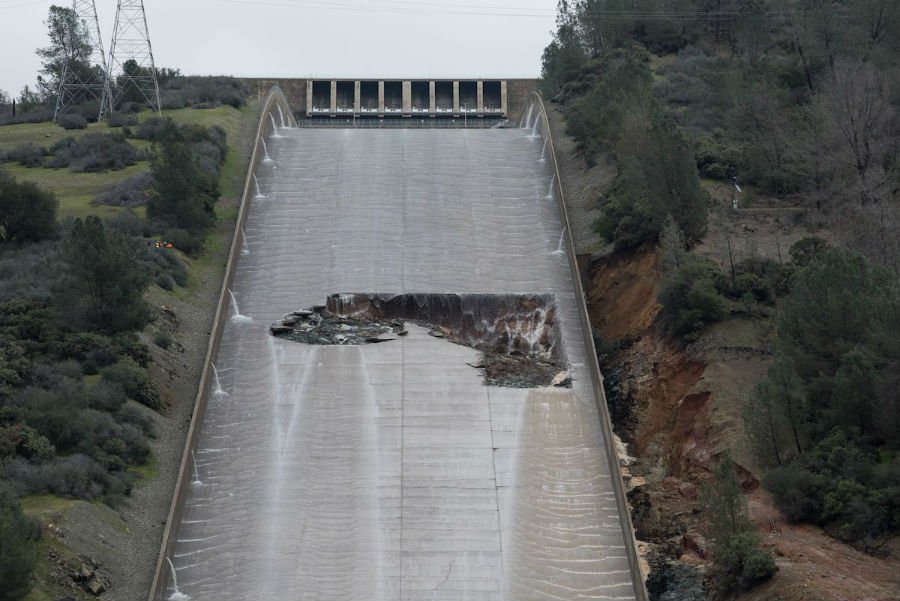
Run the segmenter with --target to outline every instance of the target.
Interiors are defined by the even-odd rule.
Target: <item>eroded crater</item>
[[[483,351],[482,360],[471,366],[485,370],[485,380],[488,385],[523,388],[546,386],[571,387],[557,321],[557,308],[553,295],[472,294],[393,294],[350,293],[329,295],[325,305],[291,312],[270,327],[272,335],[307,344],[354,345],[387,342],[406,335],[405,322],[412,322],[429,329],[432,335]]]

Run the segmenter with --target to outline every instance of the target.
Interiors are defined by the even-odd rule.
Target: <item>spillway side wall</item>
[[[269,92],[261,108],[259,122],[246,176],[238,214],[207,351],[195,400],[193,414],[187,435],[171,504],[164,531],[155,574],[151,584],[149,601],[161,601],[165,598],[171,575],[167,560],[171,556],[178,537],[178,530],[187,493],[191,483],[191,452],[196,446],[209,401],[213,368],[211,363],[218,353],[225,324],[228,319],[229,304],[228,291],[232,284],[243,243],[243,233],[253,195],[253,176],[264,156],[261,140],[273,133],[273,119],[279,120],[283,117],[287,126],[298,127],[295,118],[281,89],[275,85]]]
[[[572,235],[572,229],[565,200],[564,189],[547,112],[542,96],[537,92],[533,92],[524,107],[526,111],[531,104],[537,111],[537,130],[548,144],[552,167],[555,178],[555,191],[561,217],[565,230],[564,242],[576,295],[576,302],[580,318],[587,358],[586,368],[589,372],[594,390],[594,397],[600,417],[604,443],[614,490],[627,558],[632,576],[636,601],[649,601],[640,565],[636,542],[623,482],[620,476],[616,446],[603,383],[603,379],[594,351],[594,342],[591,334],[592,328],[588,313]]]

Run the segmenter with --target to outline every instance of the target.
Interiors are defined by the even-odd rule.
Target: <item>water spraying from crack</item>
[[[192,485],[197,486],[202,486],[202,482],[199,477],[198,467],[195,454],[192,448],[191,454],[193,469],[194,478],[191,483]]]
[[[172,579],[172,587],[175,591],[168,597],[168,601],[190,601],[190,597],[179,590],[177,582],[177,575],[172,561],[168,557],[166,558],[170,568]]]
[[[274,161],[269,155],[267,149],[267,145],[264,139],[261,136],[260,141],[262,144],[264,151],[264,157],[263,162],[266,163],[273,163]]]
[[[221,398],[227,396],[227,392],[224,391],[221,385],[218,372],[215,364],[210,363],[213,370],[214,378],[214,385],[213,396],[216,398]]]
[[[255,195],[254,199],[259,200],[263,200],[267,198],[264,194],[261,193],[257,177],[255,173],[252,174],[254,180],[255,190]]]
[[[272,126],[272,130],[271,134],[270,134],[272,138],[279,138],[283,137],[278,133],[278,127],[274,118],[274,116],[270,111],[269,115]]]
[[[228,291],[230,296],[233,313],[230,319],[233,321],[252,321],[252,318],[242,314],[240,312],[235,296],[230,289]]]

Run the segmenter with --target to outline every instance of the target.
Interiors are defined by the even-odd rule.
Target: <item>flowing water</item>
[[[532,130],[284,129],[268,150],[280,168],[260,170],[260,180],[274,200],[251,205],[245,230],[255,242],[252,254],[241,256],[232,288],[252,322],[227,321],[216,363],[214,389],[195,454],[203,470],[203,485],[189,488],[172,561],[179,588],[167,590],[197,601],[296,601],[543,601],[549,599],[634,599],[608,467],[569,268],[553,249],[562,227],[556,204],[545,200],[552,174],[542,155]],[[328,294],[352,292],[494,294],[553,294],[574,388],[519,389],[484,386],[476,350],[428,335],[428,331],[408,323],[409,335],[391,342],[358,346],[310,346],[270,337],[267,325],[289,311],[325,303]]]

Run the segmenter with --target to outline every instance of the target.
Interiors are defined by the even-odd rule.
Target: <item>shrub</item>
[[[101,369],[101,374],[105,380],[121,385],[127,396],[152,409],[161,409],[161,398],[158,390],[145,369],[128,359],[124,359],[119,362]]]
[[[101,380],[92,386],[88,387],[86,398],[88,407],[95,409],[112,413],[120,409],[127,402],[127,397],[123,386],[119,383],[106,380]]]
[[[0,174],[0,241],[32,242],[52,237],[56,234],[56,214],[59,202],[54,194],[42,190],[30,182],[19,183],[14,179]]]
[[[138,124],[138,118],[136,114],[132,113],[119,111],[110,115],[107,121],[109,127],[114,128],[126,126],[133,126]]]
[[[88,122],[86,118],[81,115],[72,113],[62,115],[57,118],[57,122],[59,126],[67,130],[86,129]]]
[[[662,306],[661,315],[665,329],[669,334],[681,337],[689,341],[695,339],[699,330],[706,325],[722,319],[725,314],[725,303],[717,291],[716,281],[722,277],[717,265],[708,259],[692,254],[688,254],[680,267],[673,270],[664,276],[659,291],[659,300]]]
[[[161,348],[166,349],[170,347],[172,343],[171,337],[167,334],[163,332],[157,332],[154,336],[154,343]]]
[[[176,248],[189,255],[199,253],[203,248],[205,242],[206,236],[205,232],[196,233],[192,233],[184,229],[170,229],[165,234],[166,241],[172,243]]]
[[[28,594],[32,587],[32,573],[38,557],[37,541],[40,537],[40,527],[37,522],[23,514],[18,501],[5,486],[0,485],[0,581],[4,585],[0,589],[0,601],[16,601]]]
[[[66,457],[58,458],[46,463],[34,464],[18,457],[7,464],[3,474],[9,479],[21,494],[53,494],[72,498],[91,500],[99,497],[110,478],[106,470],[90,457],[82,454],[77,454]]]
[[[119,170],[136,163],[141,157],[139,151],[125,140],[124,136],[120,134],[111,134],[89,133],[77,139],[69,137],[57,143],[51,148],[52,158],[47,162],[47,166],[54,168],[69,167],[72,172],[97,172],[111,170]]]
[[[141,122],[140,122],[134,134],[135,138],[141,139],[153,142],[157,140],[163,129],[166,125],[166,120],[159,117],[154,117]]]
[[[151,418],[146,414],[146,410],[142,410],[136,405],[126,403],[125,405],[121,407],[115,415],[116,420],[122,424],[128,424],[133,426],[142,432],[146,437],[154,437],[154,424]]]
[[[91,204],[128,207],[138,207],[146,204],[153,185],[153,178],[147,171],[130,177],[98,195]],[[140,232],[129,229],[127,233],[136,234]]]
[[[175,282],[171,275],[165,273],[161,273],[156,276],[155,281],[157,285],[165,290],[169,291],[173,290],[175,286]]]
[[[37,146],[32,143],[26,143],[18,146],[6,153],[4,160],[11,161],[18,161],[22,166],[29,167],[39,167],[43,165],[44,158],[49,152],[45,149]]]

